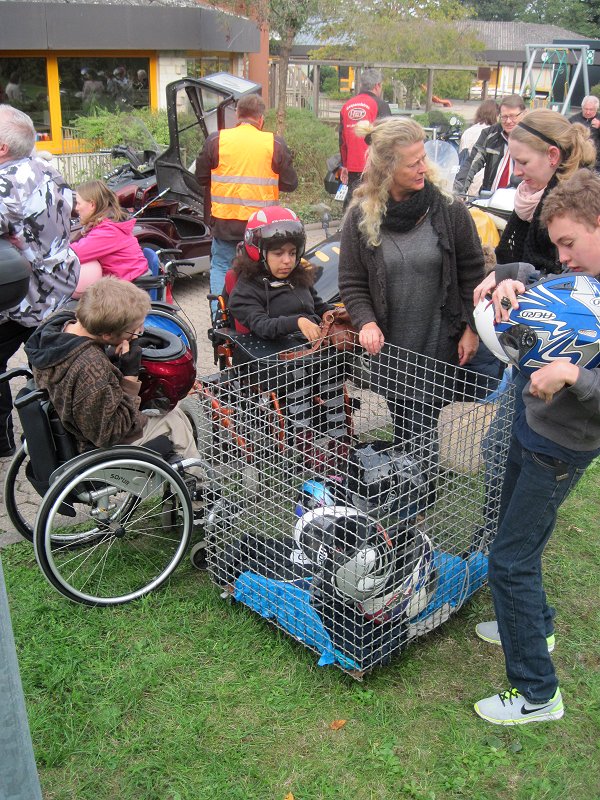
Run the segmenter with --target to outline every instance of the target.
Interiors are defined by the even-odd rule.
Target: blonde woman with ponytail
[[[509,138],[509,151],[514,163],[514,175],[522,179],[515,196],[515,210],[509,221],[496,251],[498,264],[522,261],[530,263],[545,274],[560,272],[560,263],[556,249],[549,239],[547,231],[538,223],[543,202],[548,193],[560,182],[570,177],[580,168],[594,166],[596,155],[589,133],[583,125],[571,123],[557,112],[545,108],[528,112],[512,131]]]
[[[358,125],[357,129],[369,146],[366,166],[361,184],[356,188],[343,225],[340,252],[339,283],[341,297],[359,334],[360,343],[370,355],[380,354],[386,342],[454,364],[467,364],[477,350],[478,341],[472,316],[472,293],[484,275],[484,257],[474,224],[464,204],[443,193],[437,184],[434,169],[427,159],[424,146],[425,134],[423,128],[410,118],[391,117],[370,125]],[[434,425],[438,412],[431,397],[401,398],[390,388],[385,393],[394,420],[396,441],[400,444]],[[379,364],[384,372],[387,356],[384,350]]]

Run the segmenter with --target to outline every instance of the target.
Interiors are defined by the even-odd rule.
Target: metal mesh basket
[[[217,491],[207,507],[208,569],[220,590],[257,611],[319,654],[321,664],[334,663],[355,675],[387,661],[413,639],[438,626],[486,581],[487,547],[496,528],[500,489],[512,423],[513,391],[496,380],[388,345],[375,357],[323,347],[312,354],[285,361],[278,355],[233,367],[202,381],[198,402],[199,449],[211,464]]]

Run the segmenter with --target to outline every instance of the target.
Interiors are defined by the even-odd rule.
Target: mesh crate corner
[[[208,563],[212,579],[221,588],[319,654],[319,664],[335,664],[355,676],[388,661],[411,641],[439,626],[487,581],[487,546],[496,529],[500,492],[512,424],[513,392],[510,385],[387,344],[381,354],[371,357],[324,347],[312,355],[283,361],[278,355],[227,369],[203,382],[200,398],[201,449],[211,465],[215,499],[207,511]]]

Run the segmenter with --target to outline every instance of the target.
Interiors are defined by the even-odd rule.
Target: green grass
[[[45,800],[283,800],[290,792],[296,800],[455,800],[596,800],[600,795],[599,761],[600,699],[600,622],[598,611],[600,463],[595,462],[563,509],[545,559],[547,592],[558,610],[555,661],[567,710],[562,722],[510,730],[484,724],[472,712],[472,702],[505,686],[502,652],[475,639],[473,624],[492,615],[489,593],[485,589],[439,630],[414,644],[389,666],[376,670],[360,684],[333,667],[318,668],[315,655],[241,606],[224,602],[206,576],[183,564],[167,588],[142,601],[116,609],[89,609],[67,603],[47,585],[36,565],[31,547],[24,543],[3,550],[3,561],[35,753]],[[348,720],[339,731],[329,729],[331,721]]]

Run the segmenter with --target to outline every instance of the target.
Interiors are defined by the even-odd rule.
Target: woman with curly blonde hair
[[[369,146],[367,162],[361,185],[356,189],[343,226],[340,253],[339,284],[341,297],[359,334],[360,344],[372,355],[378,354],[387,342],[423,355],[455,364],[466,364],[477,351],[478,341],[473,320],[472,293],[483,276],[484,257],[474,224],[464,204],[445,194],[437,185],[435,171],[425,155],[425,130],[412,119],[392,117],[361,129]],[[429,397],[405,401],[388,391],[387,399],[394,418],[396,441],[400,443],[434,424],[437,413]]]

